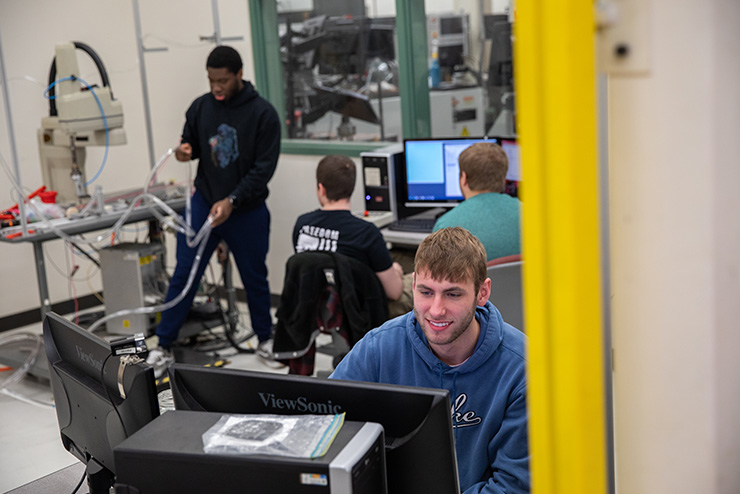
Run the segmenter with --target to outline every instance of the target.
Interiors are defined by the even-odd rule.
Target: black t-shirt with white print
[[[302,215],[297,219],[293,232],[293,244],[296,253],[307,251],[323,251],[336,252],[358,260],[368,265],[376,272],[384,271],[391,267],[392,260],[381,233],[375,225],[357,217],[347,210],[316,210]]]

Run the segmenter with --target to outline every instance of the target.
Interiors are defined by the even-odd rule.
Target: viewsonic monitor
[[[159,409],[153,367],[143,363],[128,365],[120,371],[120,357],[111,355],[110,344],[52,312],[45,317],[43,325],[43,336],[46,354],[49,362],[50,378],[62,442],[65,448],[87,466],[88,485],[91,493],[108,493],[115,479],[115,466],[113,460],[113,448],[119,443],[159,415]]]
[[[311,377],[219,368],[209,368],[175,363],[169,369],[171,388],[176,409],[228,413],[263,414],[325,414],[346,413],[346,420],[379,423],[384,427],[386,442],[386,468],[389,494],[423,493],[428,494],[460,493],[449,396],[446,390],[361,382],[319,379]]]

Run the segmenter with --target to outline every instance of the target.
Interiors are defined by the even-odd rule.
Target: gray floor
[[[19,383],[6,387],[2,386],[13,370],[0,371],[0,492],[6,492],[78,462],[76,458],[64,449],[61,443],[56,415],[53,407],[51,390],[47,381],[26,375]],[[286,368],[267,363],[252,354],[239,354],[231,348],[227,347],[222,350],[216,350],[218,354],[230,361],[227,367],[271,372],[288,373]],[[0,333],[0,341],[14,334],[21,333],[41,334],[41,324]],[[331,370],[331,357],[317,353],[316,360],[316,373]],[[326,343],[327,336],[322,335],[319,340],[320,344]],[[84,487],[80,492],[88,492]],[[5,367],[0,361],[0,368]]]

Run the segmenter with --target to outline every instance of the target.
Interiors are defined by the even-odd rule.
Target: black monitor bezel
[[[346,413],[346,420],[381,423],[386,436],[386,454],[390,493],[411,492],[459,492],[459,482],[449,394],[448,390],[387,384],[337,380],[236,369],[214,368],[175,363],[168,370],[175,409],[229,413],[277,413],[284,414],[321,413]],[[312,403],[326,405],[326,410],[314,409],[300,410],[286,407],[277,409],[270,405],[270,401],[298,399],[292,393],[305,393],[311,389]],[[439,440],[437,427],[446,427],[450,433],[443,440],[447,445],[436,443],[434,447],[418,451],[421,442],[433,438]],[[283,396],[272,396],[255,388],[263,386],[267,389],[270,384],[283,386],[287,390]],[[341,409],[336,408],[336,393],[345,393],[347,404],[340,404]],[[374,408],[358,397],[375,395],[371,402],[379,406]],[[454,470],[454,474],[441,468],[448,463]]]

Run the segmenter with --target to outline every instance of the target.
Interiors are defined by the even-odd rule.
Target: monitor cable
[[[71,494],[75,494],[77,493],[84,482],[87,476],[87,472],[85,469],[81,478],[77,484],[72,491]]]

